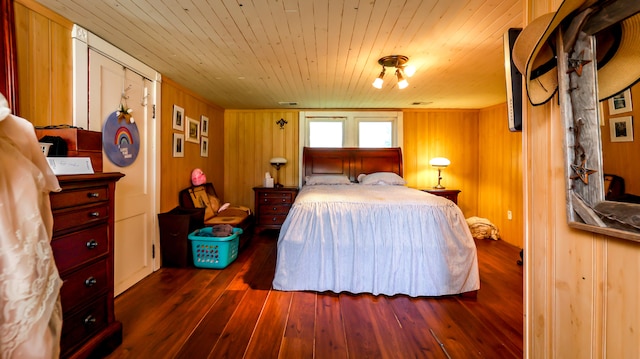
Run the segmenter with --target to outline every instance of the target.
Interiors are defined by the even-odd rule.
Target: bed
[[[370,149],[356,148],[303,148],[303,177],[305,182],[282,226],[278,239],[276,272],[273,283],[274,289],[288,291],[323,291],[359,293],[370,293],[376,295],[440,296],[476,292],[479,288],[479,280],[476,247],[462,212],[454,203],[444,198],[411,188],[395,181],[403,175],[401,148]],[[357,184],[359,175],[363,183],[369,183],[371,179],[384,179],[383,184]]]

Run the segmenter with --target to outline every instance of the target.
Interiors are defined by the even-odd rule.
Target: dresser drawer
[[[282,214],[286,215],[289,211],[292,205],[288,204],[272,204],[270,205],[261,205],[259,209],[260,213],[263,214],[270,214],[268,215],[277,214]]]
[[[73,228],[82,225],[88,225],[92,223],[104,221],[108,218],[109,212],[109,207],[107,203],[85,207],[76,210],[58,211],[54,213],[54,219],[53,230],[54,234],[57,232]]]
[[[262,205],[269,204],[267,205],[282,204],[292,204],[293,202],[293,196],[292,194],[288,194],[288,196],[280,196],[276,197],[262,196],[259,199],[259,203],[256,204],[258,205]]]
[[[107,295],[103,296],[91,302],[86,306],[78,310],[71,313],[63,313],[63,323],[61,337],[61,351],[63,355],[75,346],[83,343],[99,331],[107,327],[108,323],[107,306]]]
[[[92,188],[87,188],[76,190],[63,191],[58,193],[55,192],[50,194],[50,198],[52,209],[58,209],[72,207],[87,204],[101,202],[109,200],[109,195],[108,188],[104,187],[90,187]]]
[[[107,223],[73,233],[65,236],[55,237],[51,243],[58,271],[62,274],[71,269],[98,257],[106,255],[110,252],[109,232]]]
[[[61,289],[61,298],[62,308],[65,313],[90,299],[94,298],[101,294],[105,294],[109,288],[107,269],[107,260],[105,259],[82,269],[67,276],[63,276],[63,285]]]
[[[262,226],[265,225],[281,225],[285,220],[287,216],[286,212],[285,214],[264,215],[260,215],[258,219],[258,224]]]
[[[292,203],[294,198],[295,192],[289,191],[264,191],[260,193],[259,192],[260,202],[264,204],[263,200],[272,200],[278,202],[283,202]]]
[[[257,233],[264,229],[280,229],[288,214],[298,192],[298,188],[292,187],[264,188],[266,187],[254,187],[255,197],[256,226],[255,229]]]

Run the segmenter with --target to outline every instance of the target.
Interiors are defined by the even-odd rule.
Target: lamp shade
[[[434,167],[444,167],[442,168],[449,166],[451,162],[447,158],[441,157],[438,157],[431,159],[429,162],[430,165]]]
[[[282,157],[275,157],[270,159],[270,164],[275,165],[280,165],[285,164],[287,163],[287,159]]]

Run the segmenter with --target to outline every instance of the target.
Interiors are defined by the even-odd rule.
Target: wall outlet
[[[508,210],[507,213],[507,218],[508,220],[512,220],[512,211]]]

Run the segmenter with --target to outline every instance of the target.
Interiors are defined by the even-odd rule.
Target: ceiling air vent
[[[281,102],[278,102],[279,105],[286,106],[296,106],[299,104],[296,102],[290,102],[285,101]]]
[[[434,102],[430,101],[417,101],[412,103],[413,106],[426,105],[428,105]]]

